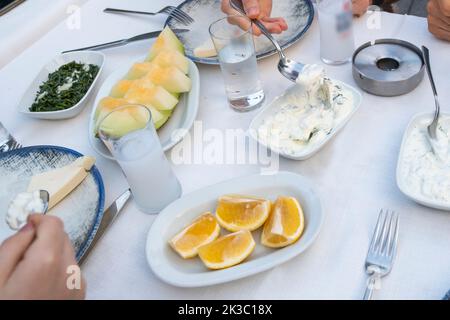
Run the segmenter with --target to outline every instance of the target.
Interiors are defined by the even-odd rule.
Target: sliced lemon
[[[259,228],[264,224],[268,217],[271,209],[271,201],[254,197],[235,195],[226,195],[219,198],[218,206],[216,212],[216,216],[219,223],[222,227],[229,231],[234,232],[242,230],[246,230],[253,231]]]
[[[273,248],[279,248],[287,246],[297,241],[303,233],[304,227],[304,216],[303,211],[298,201],[292,197],[279,197],[275,203],[268,219],[264,226],[261,238],[261,242],[265,246]]]
[[[200,258],[207,267],[214,270],[227,268],[238,264],[245,260],[253,251],[255,247],[255,242],[250,231],[243,230],[222,237],[198,249],[198,253]]]
[[[220,235],[220,227],[215,217],[209,212],[202,215],[195,220],[188,226],[170,240],[169,243],[174,250],[183,258],[186,259],[194,257],[198,254],[198,248],[215,240]]]

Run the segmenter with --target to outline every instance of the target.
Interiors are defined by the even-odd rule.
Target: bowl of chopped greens
[[[53,120],[67,119],[77,116],[84,108],[98,80],[104,65],[105,57],[103,53],[91,51],[81,51],[62,54],[51,60],[40,72],[33,81],[24,95],[18,107],[20,112],[27,115],[35,118]]]

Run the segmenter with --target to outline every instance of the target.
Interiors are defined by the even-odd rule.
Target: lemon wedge
[[[255,197],[236,195],[226,195],[219,198],[218,206],[216,212],[216,216],[219,223],[222,227],[231,232],[234,232],[242,230],[246,230],[253,231],[259,228],[264,224],[268,217],[271,209],[271,201]]]
[[[198,248],[216,240],[220,233],[220,227],[215,217],[209,212],[202,215],[192,222],[189,226],[185,227],[182,231],[173,237],[169,242],[170,246],[183,258],[186,259],[195,257],[198,253]]]
[[[272,209],[270,216],[264,226],[261,238],[261,242],[265,246],[273,248],[279,248],[287,246],[297,241],[301,236],[304,230],[304,216],[303,211],[298,201],[292,197],[279,197],[276,201]]]

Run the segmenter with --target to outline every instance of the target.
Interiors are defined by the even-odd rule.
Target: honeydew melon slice
[[[173,50],[164,50],[157,55],[152,62],[164,68],[170,67],[173,66],[177,68],[185,74],[188,74],[189,70],[189,62],[187,58],[181,53],[177,51]]]
[[[149,80],[153,83],[160,86],[164,87],[168,91],[172,93],[180,93],[189,92],[191,89],[192,83],[190,78],[185,75],[185,74],[175,67],[171,67],[163,68],[155,64],[151,70],[144,78]]]
[[[151,61],[161,52],[168,49],[174,50],[184,55],[185,54],[184,47],[180,40],[179,40],[174,32],[167,26],[161,33],[150,50],[150,52],[146,60],[147,61]]]
[[[114,138],[118,138],[122,137],[131,132],[141,129],[145,128],[148,122],[148,114],[144,110],[137,108],[132,109],[126,109],[117,111],[107,116],[100,124],[99,129],[102,133]]]
[[[134,81],[132,80],[120,80],[112,89],[110,95],[113,98],[123,98],[132,86]]]
[[[146,62],[141,62],[143,63],[135,63],[125,77],[126,80],[134,80],[139,79],[143,77],[148,73],[150,72],[153,67],[154,66],[150,63]]]
[[[178,100],[166,90],[163,87],[154,85],[150,82],[146,80],[138,80],[129,90],[125,96],[126,100],[137,104],[150,105],[154,106],[157,110],[171,110],[178,104]]]
[[[122,99],[118,99],[110,97],[104,97],[99,103],[96,110],[95,116],[94,116],[96,124],[95,127],[97,128],[99,123],[104,117],[115,109],[126,105],[129,104],[126,100]]]

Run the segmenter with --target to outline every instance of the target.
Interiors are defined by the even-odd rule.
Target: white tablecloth
[[[207,288],[181,289],[163,283],[154,276],[146,263],[145,252],[146,235],[155,218],[138,211],[133,203],[129,204],[93,252],[83,269],[88,282],[88,298],[177,299],[356,299],[361,297],[366,281],[363,266],[366,252],[379,210],[383,207],[397,210],[401,215],[401,224],[398,255],[392,273],[382,281],[382,290],[376,294],[378,298],[393,299],[440,299],[450,287],[450,214],[422,207],[407,199],[396,187],[395,177],[397,157],[403,132],[410,118],[418,112],[434,110],[429,81],[423,81],[417,89],[410,94],[393,98],[384,98],[364,94],[362,107],[341,133],[316,156],[304,162],[281,160],[281,169],[303,174],[314,182],[322,201],[326,218],[318,239],[307,252],[287,263],[267,272],[239,281]],[[78,118],[56,122],[32,120],[17,113],[16,107],[25,89],[42,65],[62,50],[121,38],[160,28],[164,20],[101,14],[101,10],[107,6],[120,6],[124,1],[98,0],[87,2],[83,7],[83,22],[81,30],[69,31],[62,22],[0,71],[1,120],[20,141],[27,145],[50,144],[67,146],[86,154],[95,154],[87,139],[88,119],[92,104]],[[449,83],[450,65],[448,61],[450,45],[436,39],[428,33],[425,19],[415,17],[383,14],[379,30],[367,30],[365,18],[357,19],[355,25],[357,44],[377,38],[395,37],[430,47],[436,80],[444,110],[448,108],[450,97]],[[228,109],[219,68],[211,66],[200,66],[202,86],[198,119],[203,121],[203,127],[224,130],[230,128],[246,128],[256,113],[240,114]],[[180,165],[174,167],[186,193],[233,177],[260,172],[259,167],[254,165]],[[319,29],[316,21],[302,40],[287,51],[288,56],[310,63],[319,63]],[[108,205],[128,186],[116,163],[98,157],[98,166],[102,173],[106,187]],[[259,62],[261,75],[269,101],[290,85],[276,70],[277,56]],[[150,44],[145,42],[105,52],[108,60],[102,80],[124,62],[138,59],[144,55]],[[354,85],[351,73],[351,64],[337,67],[327,67],[330,76]],[[141,9],[157,9],[171,1],[134,1],[127,1],[127,7]]]

